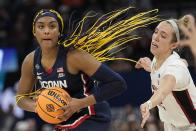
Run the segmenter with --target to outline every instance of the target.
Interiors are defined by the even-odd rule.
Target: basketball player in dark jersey
[[[45,9],[38,12],[34,19],[33,26],[33,33],[39,44],[39,47],[34,51],[27,55],[23,62],[21,72],[21,77],[19,83],[19,88],[17,94],[20,95],[30,93],[32,92],[34,87],[39,88],[44,88],[57,87],[65,89],[70,95],[73,99],[66,106],[60,109],[65,111],[62,116],[58,116],[60,119],[67,120],[55,126],[55,130],[59,130],[61,131],[65,130],[78,131],[108,131],[110,124],[111,115],[108,103],[104,101],[122,93],[126,88],[126,84],[122,77],[113,71],[105,65],[96,60],[93,56],[83,51],[77,49],[71,48],[66,48],[61,46],[57,44],[60,36],[63,30],[63,21],[59,13],[53,10]],[[26,96],[17,101],[18,106],[23,109],[30,112],[36,112],[36,101],[27,96]],[[94,80],[98,81],[99,83],[94,82]]]

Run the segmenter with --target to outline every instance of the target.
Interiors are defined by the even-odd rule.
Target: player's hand
[[[40,89],[36,91],[35,90],[35,94],[31,96],[34,101],[36,102],[38,98],[38,97],[45,88],[42,88]]]
[[[71,117],[74,113],[79,112],[82,106],[82,102],[81,99],[72,98],[68,104],[58,109],[57,112],[58,110],[62,110],[65,112],[62,114],[63,115],[57,116],[57,118],[65,121]]]
[[[34,112],[37,113],[37,101],[39,96],[44,89],[44,88],[40,89],[32,96],[32,98],[35,102],[35,107]]]
[[[142,117],[141,127],[143,128],[146,122],[150,116],[150,111],[149,111],[147,103],[145,103],[140,106],[140,110]]]
[[[187,39],[183,40],[181,40],[180,44],[183,46],[189,46],[191,48],[196,48],[196,42],[195,44],[196,38],[196,29],[195,20],[194,16],[190,15],[186,15],[180,19],[181,21],[180,27],[187,37]]]
[[[150,72],[151,72],[151,60],[147,57],[142,57],[144,58],[140,58],[137,63],[136,62],[135,68],[139,69],[142,68],[147,71]]]

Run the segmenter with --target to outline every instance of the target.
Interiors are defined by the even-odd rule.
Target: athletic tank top
[[[37,79],[36,87],[37,89],[42,88],[59,87],[64,89],[69,93],[71,97],[76,98],[83,98],[96,92],[99,91],[98,84],[89,78],[88,76],[81,72],[79,74],[73,75],[68,72],[66,64],[66,57],[68,52],[68,48],[65,48],[59,45],[59,49],[56,60],[52,68],[49,72],[44,69],[41,63],[41,61],[42,55],[40,47],[35,50],[34,61],[34,73]],[[100,122],[109,122],[111,118],[111,114],[108,103],[104,101],[88,107],[86,108],[81,109],[81,111],[72,115],[72,117],[68,119],[68,120],[57,125],[57,128],[62,129],[69,129],[74,128],[78,126],[87,119],[92,119],[96,120]]]
[[[194,83],[187,67],[185,63],[181,60],[179,55],[175,52],[173,52],[173,54],[168,57],[164,62],[159,69],[155,71],[154,68],[155,62],[156,64],[156,59],[154,58],[152,62],[151,69],[152,70],[151,74],[152,86],[152,90],[155,91],[159,88],[161,88],[160,83],[161,79],[166,75],[171,75],[175,77],[176,81],[176,85],[173,89],[171,93],[167,95],[160,105],[158,105],[160,119],[164,122],[169,123],[173,125],[178,128],[183,127],[190,126],[190,124],[196,124],[196,89]]]

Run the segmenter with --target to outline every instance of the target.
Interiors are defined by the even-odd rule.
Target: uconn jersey
[[[181,60],[178,54],[174,52],[173,54],[168,57],[158,70],[154,71],[154,66],[156,62],[156,61],[155,57],[152,62],[151,69],[152,70],[151,74],[152,86],[152,90],[156,92],[157,89],[160,88],[160,80],[166,75],[171,75],[175,77],[176,81],[176,87],[174,87],[172,93],[168,94],[166,97],[159,106],[158,106],[160,119],[164,122],[169,123],[176,127],[186,127],[193,124],[196,124],[196,88],[191,77],[187,67],[185,63]]]
[[[63,60],[60,60],[60,54],[62,54],[62,50],[59,50],[59,52],[57,56],[56,61],[52,68],[47,73],[44,69],[41,63],[41,51],[39,47],[35,52],[34,61],[34,74],[36,75],[38,82],[36,86],[42,88],[56,87],[67,88],[67,82],[66,80],[64,67],[65,63],[65,54]]]
[[[68,72],[66,64],[66,58],[68,50],[66,48],[59,46],[59,49],[56,60],[52,68],[49,72],[46,72],[43,67],[41,63],[41,59],[42,57],[40,48],[35,49],[34,62],[34,73],[37,79],[36,89],[37,88],[42,88],[59,87],[64,89],[69,93],[71,97],[76,98],[82,98],[92,94],[97,91],[98,91],[95,84],[93,82],[89,77],[82,73],[76,74],[78,75],[73,75]],[[107,122],[105,121],[110,121],[111,117],[109,106],[106,102],[103,102],[96,104],[83,109],[78,113],[73,114],[73,116],[66,121],[57,126],[58,129],[71,129],[76,127],[80,125],[84,120],[89,119],[97,119],[100,121]]]

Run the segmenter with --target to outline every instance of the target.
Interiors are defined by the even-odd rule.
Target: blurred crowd
[[[73,30],[79,20],[89,11],[94,11],[103,14],[113,10],[131,5],[136,7],[133,12],[149,10],[150,9],[158,8],[160,16],[164,18],[170,18],[168,17],[178,18],[187,13],[195,15],[196,13],[196,0],[158,0],[160,1],[152,0],[55,0],[57,1],[49,0],[0,0],[0,48],[10,48],[8,47],[16,48],[18,55],[18,63],[20,68],[24,56],[37,47],[33,38],[32,29],[32,23],[34,15],[40,8],[53,8],[57,10],[62,14],[65,25],[65,34],[69,35]],[[0,104],[0,131],[52,131],[52,125],[38,123],[36,118],[32,117],[28,117],[28,114],[15,106],[15,94],[17,87],[17,83],[20,73],[20,69],[17,70],[19,71],[6,74],[5,86],[3,90],[0,94],[1,103]],[[150,119],[143,130],[140,127],[141,118],[138,107],[132,107],[131,102],[121,107],[112,107],[112,114],[113,117],[112,122],[111,131],[163,131],[162,123],[158,119],[157,109],[152,111],[151,119]],[[152,57],[149,51],[150,42],[153,29],[153,25],[151,27],[136,31],[136,33],[143,38],[127,43],[129,46],[122,52],[117,55],[119,56],[137,60],[139,58],[145,56]],[[134,65],[135,64],[121,61],[109,62],[110,67],[117,71],[122,72],[130,71],[132,68],[134,71]],[[181,51],[181,56],[186,59],[191,69],[195,69],[192,55],[189,48],[183,48]]]

